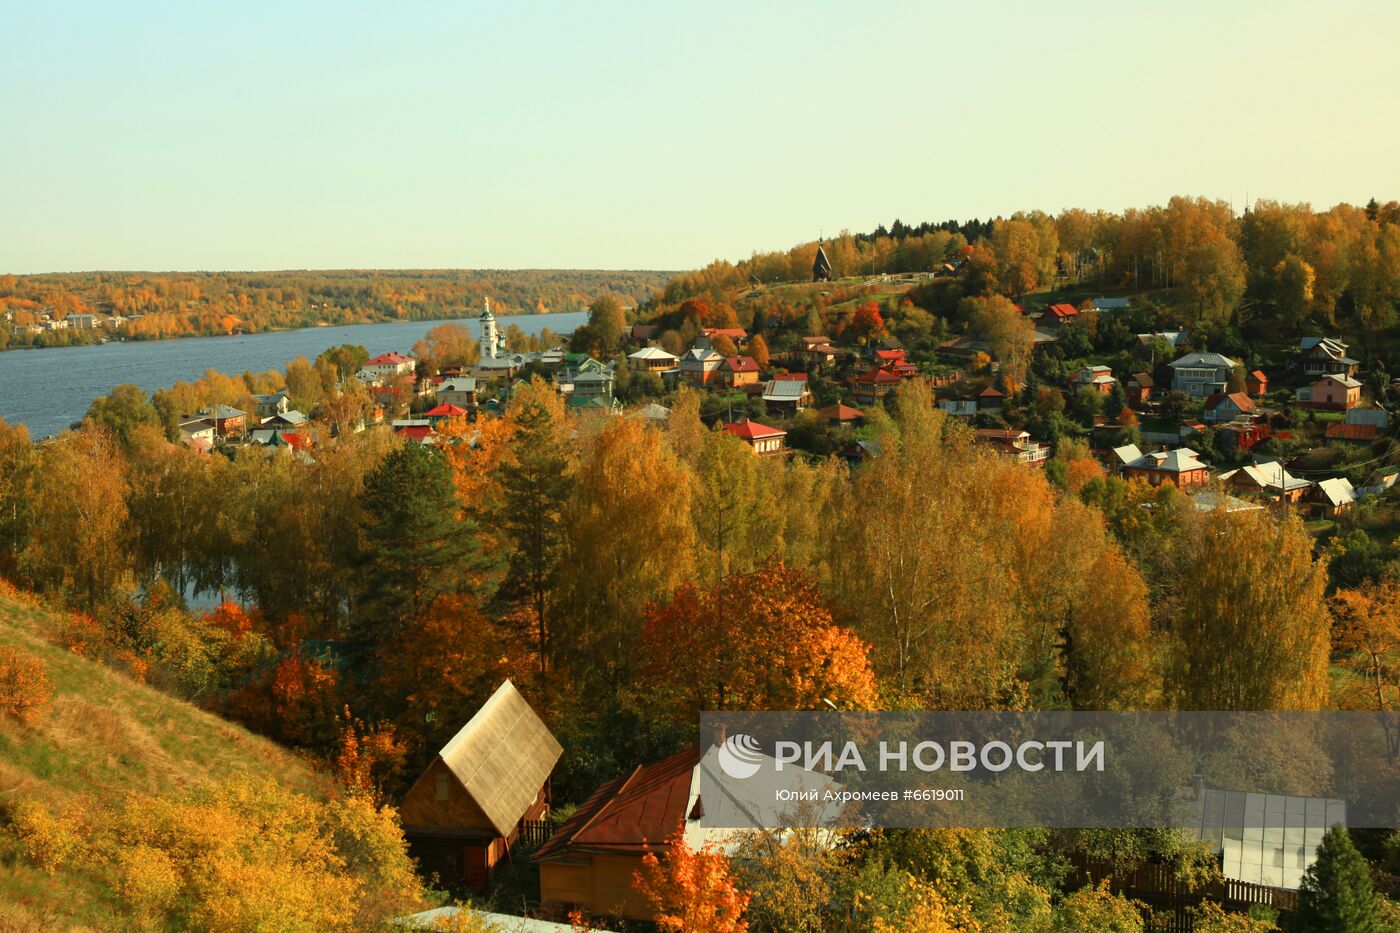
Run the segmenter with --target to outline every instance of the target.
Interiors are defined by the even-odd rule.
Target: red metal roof
[[[864,413],[858,409],[839,403],[822,409],[817,413],[828,420],[849,421],[858,420],[864,418]]]
[[[1073,305],[1066,303],[1058,303],[1050,306],[1049,313],[1061,318],[1066,317],[1076,316],[1080,313]]]
[[[450,403],[442,403],[424,413],[424,417],[455,417],[464,416],[468,414],[467,410]]]
[[[700,759],[699,748],[690,748],[660,761],[638,767],[628,775],[604,784],[535,853],[536,860],[564,856],[570,848],[641,854],[649,847],[659,847],[684,824],[693,772]]]
[[[745,356],[740,357],[727,357],[724,362],[728,368],[735,372],[759,372],[759,366],[753,358]]]
[[[703,328],[702,331],[706,336],[723,336],[741,339],[748,337],[747,331],[741,328]]]
[[[1326,430],[1326,436],[1328,440],[1373,441],[1378,437],[1379,432],[1377,426],[1372,424],[1331,423]]]
[[[747,440],[753,440],[784,436],[787,432],[749,420],[748,421],[728,423],[723,425],[723,432]]]
[[[366,365],[400,365],[404,363],[410,363],[414,362],[412,358],[395,352],[389,352],[381,355],[367,361]]]
[[[421,442],[433,434],[432,428],[428,426],[411,426],[397,429],[396,434],[410,438],[416,441]]]
[[[906,352],[902,349],[876,349],[875,353],[876,359],[889,360],[902,360]]]
[[[773,381],[799,381],[804,382],[808,381],[808,374],[799,372],[795,373],[777,373],[772,376]]]
[[[895,383],[900,381],[899,376],[887,370],[881,369],[872,369],[855,377],[855,382],[860,383]]]

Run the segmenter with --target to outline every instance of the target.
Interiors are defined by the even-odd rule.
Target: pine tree
[[[1368,865],[1354,845],[1346,829],[1338,824],[1328,831],[1317,851],[1316,861],[1306,872],[1299,890],[1299,901],[1289,923],[1289,929],[1298,933],[1370,933],[1381,930],[1378,900],[1373,891]]]
[[[469,590],[469,573],[482,569],[476,560],[471,523],[461,520],[451,471],[439,452],[415,443],[407,443],[395,449],[366,477],[361,499],[366,546],[363,558],[365,597],[356,635],[362,640],[379,642],[423,618],[439,597]]]
[[[533,618],[542,677],[549,668],[549,605],[556,581],[564,537],[563,510],[573,486],[549,410],[537,401],[528,401],[515,416],[518,429],[513,445],[515,458],[500,468],[502,500],[499,523],[509,546],[508,567],[500,595],[526,604]]]

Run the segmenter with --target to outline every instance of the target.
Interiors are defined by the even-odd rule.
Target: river
[[[83,417],[92,401],[122,383],[134,383],[148,392],[202,376],[210,368],[231,375],[281,369],[299,355],[311,360],[329,348],[343,344],[362,344],[372,356],[391,351],[406,352],[432,328],[446,322],[434,320],[322,327],[245,335],[109,343],[98,345],[0,352],[0,417],[11,424],[25,424],[35,439],[58,433]],[[587,321],[584,311],[543,315],[502,316],[496,320],[502,330],[512,323],[528,334],[536,334],[545,328],[565,335]],[[480,333],[475,317],[457,320],[476,334]]]

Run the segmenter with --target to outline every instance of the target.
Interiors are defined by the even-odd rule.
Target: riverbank
[[[134,341],[38,349],[31,353],[0,355],[0,417],[12,424],[25,424],[34,438],[56,434],[82,418],[93,400],[123,383],[135,384],[148,392],[198,378],[210,369],[234,375],[280,369],[297,357],[312,359],[331,347],[347,344],[363,345],[372,356],[391,351],[406,352],[432,328],[449,321],[463,324],[476,336],[479,330],[475,317],[328,326],[213,337]],[[497,316],[502,331],[514,324],[527,334],[537,334],[546,328],[564,335],[586,322],[586,312]]]

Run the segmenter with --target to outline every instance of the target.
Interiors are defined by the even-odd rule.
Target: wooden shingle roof
[[[562,753],[562,747],[508,678],[472,718],[439,752],[439,756],[502,836],[508,836],[536,799]]]

